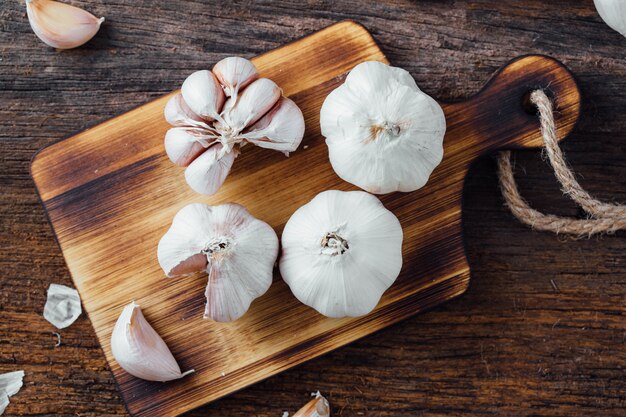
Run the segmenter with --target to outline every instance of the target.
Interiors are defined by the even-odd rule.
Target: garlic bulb
[[[208,282],[205,293],[207,301],[204,317],[223,322],[236,320],[248,310],[252,301],[266,292],[272,283],[273,269],[278,253],[278,239],[275,232],[268,224],[253,217],[243,206],[233,203],[213,206],[197,203],[185,206],[174,217],[171,227],[159,242],[157,255],[160,265],[168,277],[186,275],[203,271],[208,273]]]
[[[594,0],[595,6],[600,16],[607,25],[624,36],[626,36],[626,1],[622,0]]]
[[[329,403],[326,398],[321,395],[319,391],[315,394],[315,398],[310,401],[303,407],[295,413],[292,417],[330,417],[330,407]]]
[[[165,147],[168,157],[176,164],[186,168],[185,177],[188,184],[196,192],[212,196],[220,188],[229,172],[240,148],[248,142],[261,147],[280,151],[287,155],[297,149],[304,135],[304,119],[301,111],[293,101],[282,96],[282,91],[274,82],[266,78],[261,78],[251,61],[238,57],[228,57],[217,63],[212,71],[204,70],[193,73],[183,82],[181,93],[171,97],[164,110],[165,119],[175,127],[166,132]]]
[[[111,338],[111,348],[113,356],[121,367],[133,376],[146,380],[163,382],[178,379],[195,371],[181,372],[180,368],[164,341],[146,320],[137,304],[131,301],[123,310],[115,325]]]
[[[374,61],[360,63],[348,74],[345,83],[330,93],[323,103],[320,114],[321,134],[326,137],[330,162],[337,175],[344,180],[372,193],[381,194],[397,191],[410,192],[424,186],[433,170],[441,161],[443,154],[443,139],[446,127],[444,112],[436,101],[421,91],[407,71]]]
[[[360,191],[347,192],[332,190],[320,193],[311,201],[297,210],[287,222],[282,235],[282,254],[279,265],[282,277],[300,301],[328,317],[354,317],[366,314],[374,309],[386,289],[393,284],[401,269],[403,232],[398,219],[373,195]]]
[[[52,47],[60,49],[71,49],[82,45],[91,39],[98,31],[105,18],[97,18],[89,12],[79,8],[52,0],[26,0],[27,13],[31,27],[35,33],[43,42]]]

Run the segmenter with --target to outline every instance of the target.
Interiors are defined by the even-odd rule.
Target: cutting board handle
[[[511,149],[541,147],[543,143],[541,136],[538,116],[529,98],[530,92],[537,89],[542,89],[553,99],[556,111],[555,118],[559,140],[565,138],[573,129],[579,117],[580,111],[580,90],[571,72],[560,62],[550,57],[539,55],[529,55],[516,58],[498,70],[478,94],[462,102],[442,103],[448,126],[445,141],[445,147],[460,146],[464,149],[465,158],[468,163],[480,155],[500,149]]]

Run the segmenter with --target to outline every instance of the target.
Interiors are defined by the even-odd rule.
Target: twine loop
[[[514,177],[510,151],[501,151],[497,158],[499,182],[506,204],[517,219],[537,230],[548,231],[558,234],[567,234],[579,238],[605,233],[613,233],[618,230],[626,229],[626,206],[617,204],[602,202],[594,198],[580,186],[565,159],[562,151],[558,145],[557,133],[552,102],[542,90],[536,90],[531,93],[531,102],[537,106],[545,150],[556,177],[560,184],[562,192],[578,204],[590,216],[585,219],[580,219],[565,217],[542,213],[530,207],[520,194]]]

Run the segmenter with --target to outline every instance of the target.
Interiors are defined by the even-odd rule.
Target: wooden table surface
[[[626,202],[626,39],[604,25],[590,1],[376,1],[369,5],[356,1],[221,2],[148,0],[72,1],[107,19],[96,38],[78,50],[57,52],[41,43],[30,30],[22,0],[5,0],[0,3],[0,262],[0,372],[25,369],[24,387],[12,400],[5,416],[122,416],[126,413],[89,321],[84,314],[72,327],[59,331],[63,343],[57,348],[53,327],[41,317],[49,283],[72,284],[29,175],[30,159],[38,148],[100,122],[175,89],[189,73],[230,55],[253,56],[346,18],[356,19],[371,31],[392,63],[410,70],[422,89],[440,100],[459,99],[474,94],[497,68],[520,54],[539,53],[556,57],[570,67],[579,79],[584,98],[583,113],[577,131],[562,145],[583,186],[600,199]],[[485,156],[470,171],[465,190],[464,227],[467,252],[473,275],[470,289],[462,297],[193,412],[189,416],[276,417],[300,407],[316,389],[328,396],[335,416],[559,416],[626,416],[626,233],[577,241],[531,230],[514,219],[504,206],[497,185],[494,159]],[[563,196],[540,152],[527,151],[515,154],[521,190],[534,207],[547,212],[576,216],[582,213]]]

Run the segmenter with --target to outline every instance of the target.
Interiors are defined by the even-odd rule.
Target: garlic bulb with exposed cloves
[[[266,292],[272,283],[273,269],[278,253],[278,239],[275,232],[268,224],[253,217],[243,206],[233,203],[214,206],[198,203],[185,206],[175,216],[170,228],[160,241],[158,247],[158,261],[168,277],[181,276],[203,271],[207,272],[209,276],[205,294],[207,301],[204,317],[221,322],[236,320],[248,310],[252,301]]]
[[[436,101],[421,91],[407,71],[374,61],[360,63],[350,71],[344,84],[330,93],[324,101],[320,114],[321,134],[326,137],[330,161],[335,172],[344,180],[372,193],[381,194],[397,191],[410,192],[424,186],[433,170],[441,161],[443,154],[443,141],[446,125],[443,110]]]
[[[195,371],[181,372],[180,368],[169,349],[163,340],[147,321],[143,315],[139,305],[132,302],[123,309],[116,323],[111,336],[111,350],[114,357],[120,366],[131,375],[146,380],[163,382],[178,379]]]
[[[87,11],[71,5],[52,0],[26,0],[27,13],[31,27],[35,33],[43,42],[52,47],[60,49],[71,49],[82,45],[91,39],[98,31],[105,18],[97,18]]]
[[[289,154],[297,149],[304,135],[304,119],[301,111],[293,101],[282,96],[282,91],[274,82],[266,78],[260,78],[255,66],[248,60],[238,57],[228,57],[217,63],[212,71],[204,70],[193,73],[183,83],[180,94],[173,96],[166,105],[164,112],[166,120],[175,127],[168,131],[165,138],[166,153],[175,164],[186,168],[185,177],[188,184],[195,192],[213,196],[224,182],[241,147],[247,143]]]
[[[607,25],[622,35],[626,37],[626,1],[622,0],[594,0],[595,6],[600,16]]]
[[[287,222],[282,235],[282,254],[279,264],[281,275],[296,297],[303,303],[312,307],[322,314],[331,317],[360,316],[368,313],[375,308],[384,292],[391,286],[399,274],[402,264],[402,248],[403,232],[398,219],[373,195],[360,191],[347,192],[333,190],[320,193],[311,201],[297,210]]]

